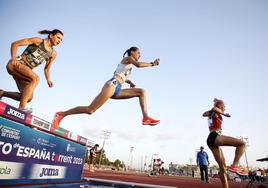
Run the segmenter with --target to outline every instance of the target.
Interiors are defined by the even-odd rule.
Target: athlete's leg
[[[90,172],[94,172],[93,158],[94,157],[90,157],[89,162],[89,170]]]
[[[89,106],[80,106],[70,109],[66,111],[58,112],[56,112],[54,118],[52,122],[52,127],[56,129],[60,126],[59,125],[63,118],[69,115],[78,114],[83,114],[83,113],[91,115],[93,113],[105,103],[114,93],[115,89],[115,85],[111,84],[110,82],[106,82],[101,91],[91,103]]]
[[[147,104],[146,97],[146,93],[144,89],[138,88],[130,88],[126,89],[122,89],[118,94],[118,95],[112,97],[112,99],[127,99],[135,97],[139,97],[139,101],[142,113],[144,118],[148,117]]]
[[[0,91],[0,98],[5,97],[10,98],[15,100],[20,101],[21,97],[21,93],[19,92],[12,92],[1,90]]]
[[[222,151],[220,147],[212,147],[210,148],[213,154],[213,155],[219,166],[220,171],[219,171],[221,183],[222,183],[222,187],[225,188],[229,188],[227,177],[226,168],[225,159]]]
[[[4,98],[5,91],[1,89],[0,90],[0,100],[1,100],[3,96]]]
[[[218,146],[232,146],[236,147],[235,156],[233,161],[233,165],[236,166],[238,166],[239,161],[243,154],[245,150],[245,142],[239,139],[227,136],[221,136],[217,136],[217,137],[215,141],[215,145]]]
[[[115,88],[115,86],[109,83],[106,83],[103,87],[101,91],[95,98],[91,103],[89,106],[79,106],[66,111],[61,112],[61,113],[63,117],[74,114],[80,114],[85,113],[90,115],[96,111],[99,108],[113,95]]]
[[[21,96],[24,89],[29,83],[28,81],[22,80],[21,79],[14,76],[13,77],[16,82],[18,88],[20,92],[15,92],[3,91],[2,89],[2,96],[1,93],[1,89],[0,92],[0,97],[3,96],[1,97],[6,97],[19,101],[21,100]],[[29,98],[27,102],[30,102],[32,100],[33,96],[32,94],[31,98]]]
[[[33,92],[35,88],[39,82],[39,76],[34,73],[30,68],[25,65],[21,64],[15,65],[11,63],[8,63],[7,67],[8,73],[12,75],[15,79],[18,86],[19,90],[23,90],[20,92],[22,92],[20,102],[19,109],[24,109],[27,103],[27,102],[31,100],[33,95]],[[29,82],[29,84],[27,84],[24,82],[19,81],[19,80],[23,80],[24,81]]]

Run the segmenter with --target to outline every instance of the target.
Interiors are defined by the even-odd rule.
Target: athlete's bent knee
[[[139,90],[140,96],[144,97],[145,95],[146,97],[146,90],[142,89]]]
[[[13,66],[10,61],[9,62],[6,66],[7,72],[12,75],[12,73],[14,70]]]
[[[27,101],[28,103],[32,101],[33,97],[33,95],[31,95],[31,96]]]
[[[86,114],[87,113],[89,115],[93,114],[96,110],[95,109],[87,108]]]
[[[238,144],[239,147],[245,148],[246,147],[246,143],[242,140],[240,140],[240,142]]]
[[[35,75],[33,80],[35,84],[38,84],[40,81],[40,77],[37,75]]]

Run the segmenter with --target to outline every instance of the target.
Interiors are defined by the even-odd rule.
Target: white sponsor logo
[[[9,111],[7,111],[7,114],[10,115],[14,116],[20,119],[25,120],[26,119],[25,114],[14,109],[10,108],[9,107]]]
[[[69,132],[68,137],[69,138],[72,140],[77,141],[78,139],[78,135],[74,133]]]
[[[19,157],[35,158],[40,159],[46,160],[50,160],[51,154],[51,152],[50,151],[46,151],[46,149],[44,148],[41,150],[33,148],[21,146],[18,146],[17,154],[15,154]]]
[[[51,126],[51,123],[48,122],[37,117],[33,116],[31,120],[31,125],[34,125],[35,126],[49,131]]]
[[[31,179],[60,179],[65,178],[66,171],[66,167],[62,166],[48,165],[38,164],[34,164],[32,170],[31,175]]]
[[[9,127],[2,125],[0,125],[0,135],[3,137],[11,138],[12,139],[19,140],[20,138],[20,130],[19,130]]]
[[[24,163],[10,162],[4,161],[0,161],[0,179],[18,179],[20,178],[22,169],[23,169]]]
[[[86,144],[87,140],[86,138],[82,137],[80,137],[80,143],[85,144]]]
[[[0,148],[1,154],[7,155],[10,154],[13,148],[17,148],[17,151],[16,156],[20,157],[35,158],[45,160],[50,160],[51,156],[55,155],[54,151],[53,153],[52,153],[44,148],[41,150],[29,147],[21,146],[21,145],[17,143],[12,146],[12,144],[10,143],[5,143],[1,141],[0,142]]]
[[[5,143],[1,141],[0,142],[0,149],[1,153],[5,155],[9,154],[12,150],[12,144],[10,143]]]
[[[66,151],[69,152],[75,152],[75,147],[71,147],[70,143],[69,145],[68,143],[67,146]]]
[[[51,147],[49,148],[53,148],[57,145],[53,143],[48,140],[47,140],[43,138],[37,138],[36,140],[37,144],[44,146]]]
[[[94,142],[91,140],[87,139],[87,141],[86,146],[93,147],[94,146]]]
[[[13,144],[13,145],[10,143],[5,143],[1,141],[0,142],[0,155],[9,155],[13,149],[17,149],[16,154],[17,157],[31,158],[35,159],[51,161],[56,161],[62,163],[64,163],[77,164],[72,155],[63,155],[47,150],[45,149],[47,148],[37,149],[23,146],[18,143]],[[74,147],[70,147],[69,150],[74,151],[77,149]]]

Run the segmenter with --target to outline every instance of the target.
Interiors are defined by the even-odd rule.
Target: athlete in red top
[[[213,111],[210,111],[211,115],[210,113],[210,118],[208,118],[209,128],[210,131],[217,130],[221,130],[222,128],[221,129],[222,123],[222,116],[218,116],[218,118],[215,112],[214,114]]]
[[[243,171],[243,170],[240,165],[238,167],[239,161],[245,150],[245,144],[242,140],[235,138],[221,135],[222,127],[222,116],[228,117],[232,117],[229,115],[231,114],[225,113],[225,106],[223,101],[222,100],[214,99],[214,107],[210,110],[203,113],[203,117],[208,117],[208,120],[210,133],[207,139],[207,144],[211,150],[214,156],[214,157],[218,164],[220,169],[220,177],[222,185],[222,187],[226,188],[230,187],[228,185],[225,160],[223,153],[220,147],[221,146],[231,146],[236,147],[235,156],[232,164],[229,169],[232,172],[234,172],[241,175],[247,175],[247,172]]]

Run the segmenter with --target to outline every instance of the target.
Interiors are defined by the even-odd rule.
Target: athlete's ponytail
[[[135,51],[139,49],[140,48],[134,47],[132,47],[128,49],[124,52],[123,57],[124,58],[127,53],[127,56],[130,56],[132,51]]]
[[[213,101],[214,103],[215,108],[216,107],[220,104],[224,104],[224,101],[216,98],[215,97]]]
[[[55,35],[58,33],[61,33],[59,34],[63,35],[63,32],[57,29],[55,29],[51,31],[49,30],[42,30],[37,33],[41,34],[45,34],[50,35],[50,34]]]

